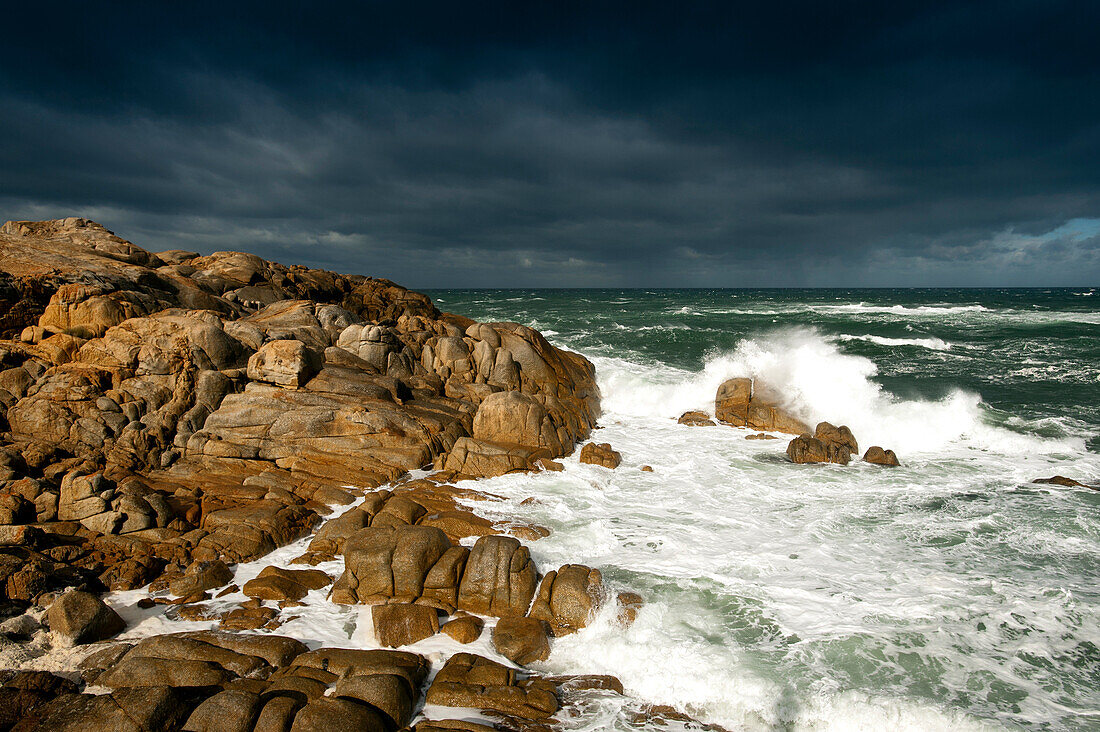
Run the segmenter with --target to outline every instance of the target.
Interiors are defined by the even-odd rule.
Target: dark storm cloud
[[[0,214],[13,219],[85,214],[148,248],[243,249],[281,260],[387,276],[411,285],[703,285],[1094,284],[1100,274],[1094,220],[1100,218],[1100,57],[1093,37],[1100,14],[1092,3],[791,3],[768,6],[631,4],[439,5],[195,5],[157,10],[132,4],[14,9],[0,58]]]

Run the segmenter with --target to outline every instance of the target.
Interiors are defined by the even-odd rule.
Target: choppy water
[[[1100,481],[1100,294],[1085,290],[432,291],[441,308],[483,320],[513,320],[539,328],[556,344],[586,354],[597,366],[605,413],[597,437],[623,452],[624,465],[614,472],[568,460],[565,473],[495,478],[484,489],[516,498],[500,509],[553,527],[554,535],[531,546],[539,565],[579,561],[602,568],[611,584],[640,590],[650,601],[630,631],[615,629],[607,616],[575,636],[558,641],[549,665],[553,670],[613,673],[638,697],[678,705],[703,719],[736,729],[1100,729],[1100,492],[1033,485],[1031,479],[1058,474]],[[734,375],[755,375],[787,390],[791,407],[812,424],[821,418],[851,426],[863,448],[874,443],[897,450],[904,467],[791,465],[783,457],[784,441],[746,441],[742,429],[680,427],[672,418],[691,408],[710,409],[719,382]],[[608,698],[568,722],[575,729],[628,728],[621,702]],[[519,505],[530,494],[540,503]]]

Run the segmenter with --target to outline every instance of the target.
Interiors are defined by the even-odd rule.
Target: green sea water
[[[640,590],[650,600],[635,626],[623,632],[607,618],[555,646],[549,670],[615,673],[635,698],[674,705],[702,719],[736,729],[1100,729],[1100,492],[1032,484],[1033,479],[1058,474],[1100,482],[1100,293],[1086,288],[972,290],[451,290],[430,292],[440,308],[485,321],[516,321],[539,329],[556,345],[583,353],[596,364],[605,413],[595,436],[623,452],[624,466],[613,472],[567,460],[564,474],[496,478],[488,488],[512,500],[500,509],[552,527],[553,535],[531,546],[539,565],[579,561],[602,568],[611,585]],[[743,430],[678,426],[674,417],[688,409],[711,409],[716,385],[733,376],[754,376],[784,390],[790,408],[812,424],[821,418],[851,426],[863,447],[876,443],[896,450],[904,465],[894,471],[857,462],[849,466],[794,466],[783,456],[784,441],[745,441]],[[568,721],[571,729],[628,729],[629,705],[609,702]]]

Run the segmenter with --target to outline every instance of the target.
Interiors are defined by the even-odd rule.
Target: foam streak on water
[[[625,463],[615,472],[565,459],[565,472],[489,480],[484,489],[513,499],[492,509],[549,525],[554,534],[530,546],[540,567],[578,561],[599,567],[613,587],[637,589],[649,600],[635,625],[624,633],[605,612],[593,626],[556,644],[548,669],[617,674],[636,697],[666,704],[733,729],[1097,729],[1100,717],[1100,493],[1035,485],[1030,480],[1058,473],[1100,479],[1100,457],[1088,441],[1098,428],[1087,398],[1097,387],[1074,379],[1094,366],[1083,326],[1069,325],[1064,333],[1006,330],[987,340],[980,319],[1003,320],[1003,308],[933,294],[917,299],[815,303],[839,311],[824,321],[785,300],[754,303],[762,311],[792,310],[788,316],[767,314],[745,325],[741,315],[705,313],[725,307],[719,297],[616,291],[627,313],[614,319],[635,334],[620,341],[605,304],[575,305],[553,297],[512,315],[487,297],[478,306],[468,294],[464,312],[482,319],[538,320],[560,333],[551,340],[584,352],[596,363],[606,411],[595,437],[620,449]],[[680,426],[672,419],[690,408],[712,409],[717,384],[731,376],[754,376],[784,390],[790,408],[812,424],[821,418],[850,425],[862,444],[895,448],[904,464],[895,470],[856,462],[849,466],[795,466],[786,461],[783,441],[745,441],[746,430]],[[609,700],[568,721],[574,729],[629,729],[620,702]],[[636,329],[665,317],[680,325],[696,318],[700,342],[682,340],[670,329],[658,341]],[[1047,371],[1053,383],[1014,381],[1024,353]],[[924,309],[943,310],[961,322],[929,329],[912,321]],[[870,329],[863,320],[869,307],[892,321]],[[1094,314],[1084,311],[1058,322],[1086,323]]]

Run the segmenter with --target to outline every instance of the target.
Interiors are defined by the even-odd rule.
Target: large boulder
[[[439,630],[439,621],[437,611],[433,608],[422,605],[399,603],[398,604],[376,605],[371,609],[373,627],[376,640],[383,646],[393,648],[411,644],[435,635]]]
[[[494,477],[510,473],[535,471],[539,469],[539,461],[550,458],[550,453],[546,449],[527,446],[504,444],[462,436],[456,441],[443,466],[445,470],[474,477]]]
[[[798,435],[809,432],[809,427],[781,406],[782,398],[777,392],[760,382],[747,378],[733,378],[722,383],[717,390],[715,401],[715,416],[721,422],[735,426],[746,426],[753,429],[782,432]]]
[[[527,618],[502,618],[494,626],[491,637],[494,648],[502,655],[518,665],[526,665],[549,658],[550,652],[550,644],[549,637],[551,632],[549,623],[528,616]]]
[[[901,465],[893,450],[883,448],[879,446],[870,446],[863,457],[864,461],[869,463],[892,467]]]
[[[285,602],[290,601],[295,602],[304,598],[309,591],[323,588],[331,583],[331,577],[320,570],[292,570],[268,565],[255,578],[246,582],[242,590],[245,595],[255,599]]]
[[[559,570],[548,572],[543,579],[529,614],[531,618],[547,621],[556,636],[566,635],[586,626],[600,605],[604,593],[601,573],[597,570],[583,565],[563,565]]]
[[[535,398],[519,392],[507,391],[490,394],[480,405],[473,421],[473,438],[481,440],[546,449],[550,452],[550,457],[560,457],[565,451],[556,428],[547,410]]]
[[[390,602],[419,603],[451,611],[455,607],[446,601],[448,592],[456,592],[457,579],[465,562],[465,548],[453,547],[443,532],[435,527],[406,526],[369,527],[358,531],[345,542],[345,572],[333,586],[332,601],[346,604],[382,604]]]
[[[611,469],[617,468],[622,462],[621,454],[613,449],[609,443],[587,443],[582,447],[579,459],[581,463],[585,463],[599,465]]]
[[[466,653],[457,653],[450,658],[436,676],[427,692],[426,703],[446,707],[460,707],[487,710],[525,719],[541,720],[551,716],[559,709],[559,703],[554,686],[551,682],[518,684],[515,671],[503,665],[482,657]]]
[[[74,644],[85,644],[107,639],[121,632],[125,627],[125,621],[99,598],[89,593],[76,590],[72,590],[62,595],[50,606],[47,616],[50,628],[55,633]]]
[[[298,388],[305,385],[321,368],[322,360],[320,354],[299,340],[276,340],[264,344],[249,359],[247,365],[247,374],[250,379],[269,383],[284,387]]]
[[[853,455],[858,455],[859,451],[858,443],[850,429],[846,426],[835,426],[828,422],[821,422],[816,427],[814,436],[821,441],[845,448]]]
[[[498,536],[485,536],[479,538],[471,550],[463,572],[457,600],[457,608],[473,613],[498,617],[521,617],[526,614],[534,594],[537,578],[537,572],[528,550],[512,537]]]

